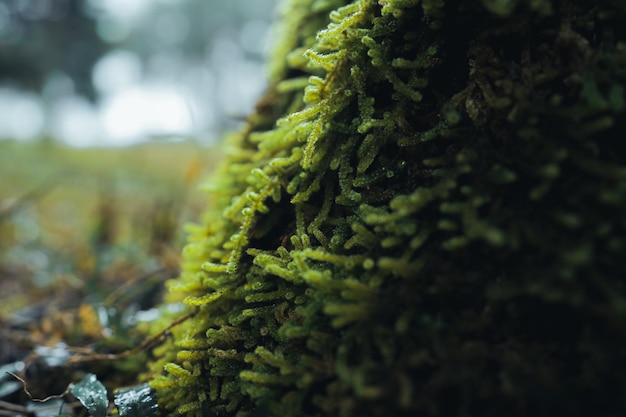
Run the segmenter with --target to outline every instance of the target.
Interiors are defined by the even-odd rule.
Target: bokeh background
[[[275,6],[272,0],[0,0],[0,137],[31,141],[45,136],[75,146],[123,145],[140,142],[146,138],[189,137],[206,144],[214,143],[224,130],[232,128],[240,118],[246,115],[264,88],[265,74],[264,63],[271,40],[270,28]]]
[[[6,404],[43,416],[41,405],[26,398],[20,384],[3,371],[17,372],[30,382],[31,390],[44,396],[63,391],[73,376],[60,371],[76,345],[100,351],[121,352],[142,342],[141,323],[158,318],[155,307],[161,302],[164,281],[177,275],[185,233],[211,201],[201,190],[202,182],[220,161],[219,143],[228,133],[239,128],[266,87],[266,59],[272,39],[271,29],[277,6],[271,0],[0,0],[0,371],[0,415]],[[132,376],[141,370],[141,360],[133,356],[124,372],[99,369],[99,378]]]

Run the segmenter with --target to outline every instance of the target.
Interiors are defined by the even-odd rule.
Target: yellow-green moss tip
[[[231,153],[207,188],[214,197],[201,226],[191,229],[180,277],[170,283],[169,303],[182,302],[193,317],[173,329],[167,341],[156,349],[152,385],[158,392],[162,410],[188,416],[469,416],[626,415],[626,376],[620,371],[626,364],[626,263],[621,259],[626,250],[626,149],[624,145],[626,60],[625,7],[619,1],[405,0],[286,0],[271,68],[272,82],[245,129],[227,143]]]

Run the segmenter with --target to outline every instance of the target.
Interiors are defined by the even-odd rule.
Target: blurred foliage
[[[160,300],[163,281],[176,275],[185,221],[197,217],[205,201],[192,192],[197,186],[197,180],[212,168],[216,152],[198,152],[197,145],[188,142],[174,143],[155,143],[124,149],[72,149],[47,141],[31,144],[6,141],[0,143],[0,368],[20,375],[28,384],[33,397],[40,398],[60,392],[86,372],[96,373],[109,390],[130,384],[147,357],[141,350],[132,350],[143,343],[146,337],[137,327],[137,323],[154,319],[150,309]],[[0,416],[7,405],[25,410],[30,400],[15,379],[1,377],[0,382]],[[115,361],[93,360],[95,352],[114,355],[127,351]]]
[[[93,17],[85,13],[85,0],[0,0],[0,81],[36,91],[41,90],[50,74],[56,72],[65,73],[71,77],[78,93],[93,98],[94,92],[91,80],[91,70],[96,61],[108,50],[108,46],[101,40],[96,31],[96,23]]]
[[[82,0],[0,0],[0,82],[40,92],[52,75],[62,74],[70,77],[78,94],[94,99],[96,94],[92,81],[92,70],[97,61],[109,51],[115,48],[121,48],[133,51],[146,63],[152,60],[156,63],[154,69],[167,71],[168,61],[187,62],[201,62],[205,57],[208,43],[220,35],[237,37],[245,22],[256,19],[268,20],[273,9],[274,0],[198,1],[152,2],[141,17],[125,17],[123,10],[113,13],[107,2]],[[247,51],[260,60],[262,52]]]
[[[143,24],[135,26],[127,38],[120,42],[123,46],[136,52],[145,60],[164,51],[174,54],[180,59],[192,60],[202,59],[207,47],[207,43],[219,36],[236,36],[246,22],[253,20],[267,20],[271,17],[274,6],[275,0],[232,0],[227,2],[216,0],[193,0],[177,2],[163,2],[153,4],[144,20],[153,24]],[[256,51],[260,58],[261,51]]]

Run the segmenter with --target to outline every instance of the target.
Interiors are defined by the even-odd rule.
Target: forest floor
[[[138,349],[146,339],[138,324],[155,319],[155,307],[161,300],[164,281],[177,275],[179,256],[184,240],[184,224],[198,220],[207,198],[199,189],[199,182],[214,166],[219,156],[190,142],[154,143],[126,148],[78,149],[68,148],[49,141],[25,144],[12,141],[0,141],[0,416],[36,416],[79,415],[86,412],[70,395],[55,399],[55,403],[32,401],[64,392],[70,383],[75,383],[87,373],[96,373],[108,388],[117,388],[133,383],[146,361],[146,353]],[[133,354],[116,361],[72,361],[73,357],[101,353],[116,354],[133,350]]]

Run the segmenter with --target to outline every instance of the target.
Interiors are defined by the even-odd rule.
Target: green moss
[[[625,7],[618,1],[373,1],[291,0],[287,4],[273,61],[271,86],[244,130],[229,141],[230,156],[208,186],[213,199],[201,226],[194,227],[185,250],[181,276],[170,283],[169,303],[182,301],[194,317],[172,331],[172,337],[156,350],[153,385],[158,391],[162,408],[185,415],[360,416],[468,416],[618,415],[625,414],[626,312],[624,253],[626,249],[626,149],[624,145]]]

